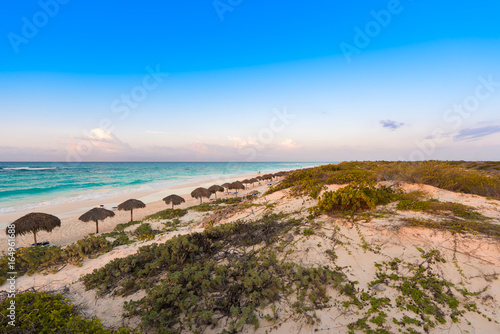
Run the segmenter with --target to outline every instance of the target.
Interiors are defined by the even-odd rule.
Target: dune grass
[[[269,189],[268,193],[289,188],[292,195],[309,195],[316,199],[323,188],[330,184],[342,184],[377,181],[402,181],[410,183],[419,183],[426,184],[452,191],[460,192],[500,199],[500,171],[496,169],[500,167],[500,163],[486,163],[479,162],[475,164],[462,162],[436,161],[414,162],[390,162],[381,161],[377,162],[345,162],[334,165],[330,164],[312,168],[294,171],[288,175],[286,179]]]

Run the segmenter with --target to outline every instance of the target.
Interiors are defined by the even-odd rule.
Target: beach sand
[[[396,257],[411,262],[421,262],[421,254],[417,247],[427,250],[438,249],[447,262],[439,266],[440,275],[449,281],[472,291],[482,291],[478,298],[484,300],[478,305],[485,316],[470,312],[458,323],[449,323],[432,328],[431,333],[500,333],[500,312],[498,308],[500,301],[500,280],[493,280],[493,276],[500,274],[500,243],[496,240],[470,235],[455,235],[445,231],[409,227],[401,225],[401,218],[417,215],[413,212],[395,210],[395,202],[382,209],[396,212],[393,216],[376,218],[356,225],[342,218],[320,216],[315,221],[321,223],[321,229],[309,238],[299,235],[293,236],[295,251],[288,260],[307,267],[331,265],[332,261],[325,251],[333,249],[338,257],[335,263],[351,279],[359,282],[356,288],[374,292],[368,283],[376,277],[376,264]],[[181,219],[184,223],[193,220],[193,224],[165,234],[156,235],[155,240],[117,247],[110,252],[93,259],[85,259],[81,267],[67,265],[55,274],[26,276],[17,278],[18,291],[34,287],[38,289],[61,292],[82,309],[86,316],[97,316],[102,319],[104,325],[110,328],[125,326],[135,327],[139,324],[140,318],[122,318],[122,306],[125,301],[141,299],[144,295],[144,290],[126,297],[117,296],[98,298],[94,291],[86,291],[79,280],[81,276],[105,265],[114,259],[134,254],[142,246],[154,243],[162,243],[177,235],[203,231],[202,221],[211,218],[210,213],[190,212]],[[240,219],[253,220],[262,217],[267,211],[266,204],[275,203],[273,211],[287,213],[304,221],[309,209],[318,202],[308,197],[290,197],[286,190],[257,198],[253,203],[262,205],[247,208],[221,219],[218,223],[229,223]],[[271,332],[280,334],[299,333],[348,333],[347,325],[357,316],[348,312],[339,312],[334,309],[326,309],[315,312],[321,321],[317,324],[309,324],[296,320],[290,320]],[[481,213],[492,218],[489,223],[500,224],[500,202],[479,196],[456,193],[425,185],[401,184],[405,191],[420,190],[441,201],[450,201],[473,206]],[[94,224],[83,224],[73,217],[63,219],[63,227],[44,237],[55,244],[65,245],[94,231]],[[102,232],[111,231],[116,224],[129,221],[129,212],[118,212],[118,216],[102,224]],[[167,208],[164,203],[156,201],[148,204],[146,208],[133,213],[139,220],[148,214]],[[264,333],[274,326],[263,321],[258,330],[249,325],[244,328],[243,333]],[[385,286],[381,291],[376,291],[377,297],[395,298],[395,290]],[[264,184],[240,193],[256,192],[264,193],[268,187]],[[198,204],[198,200],[183,196],[187,199],[182,208]],[[175,190],[184,195],[200,183]],[[401,311],[395,308],[387,310],[390,319]],[[328,294],[338,298],[338,292],[329,288]],[[221,327],[204,331],[210,333],[220,333]],[[19,238],[19,242],[31,242],[31,235],[24,239]],[[332,184],[328,190],[336,190],[342,186]],[[367,251],[363,244],[380,251]],[[336,239],[345,242],[340,248]]]
[[[199,187],[208,187],[214,184],[221,184],[258,176],[258,173],[245,175],[188,183],[159,190],[122,195],[103,199],[78,202],[51,206],[36,211],[55,215],[61,219],[61,227],[54,229],[51,233],[45,232],[37,232],[37,242],[43,242],[48,241],[52,245],[64,246],[72,243],[91,233],[95,233],[95,222],[84,223],[77,218],[90,209],[103,205],[108,210],[131,198],[136,198],[146,203],[146,208],[134,210],[134,220],[141,220],[146,216],[171,207],[161,200],[171,194],[176,194],[181,196],[187,201],[175,208],[184,208],[199,204],[199,200],[190,196],[191,191]],[[115,211],[115,216],[99,222],[99,233],[111,232],[116,225],[130,221],[130,211]],[[3,229],[11,222],[34,210],[0,215],[0,221]],[[33,233],[16,237],[16,247],[25,247],[33,244]],[[244,191],[240,194],[246,194],[254,190],[263,192],[266,181],[262,181],[262,185]],[[0,245],[6,245],[7,236],[0,232]],[[224,198],[234,196],[217,193],[218,198]],[[6,250],[1,246],[0,251]]]

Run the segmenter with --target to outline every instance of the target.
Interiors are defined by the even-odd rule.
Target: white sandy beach
[[[472,291],[483,291],[480,297],[487,301],[480,307],[485,317],[475,314],[469,314],[460,323],[438,326],[431,333],[500,333],[500,312],[497,307],[500,300],[500,280],[490,279],[500,273],[500,247],[497,241],[466,235],[453,235],[447,232],[400,226],[399,218],[416,215],[412,212],[398,211],[396,216],[389,218],[377,218],[365,223],[360,223],[355,227],[345,219],[322,216],[317,220],[323,223],[322,232],[307,238],[299,235],[294,237],[295,252],[290,260],[305,266],[329,265],[331,260],[324,251],[328,249],[335,249],[338,257],[336,263],[350,279],[359,281],[359,288],[371,291],[368,283],[375,275],[374,264],[396,257],[409,261],[419,261],[421,253],[416,248],[438,249],[447,262],[440,267],[440,274],[453,283],[463,285]],[[123,301],[136,300],[144,296],[144,290],[127,297],[96,298],[95,291],[85,291],[82,283],[78,281],[80,277],[102,267],[114,259],[134,254],[142,246],[154,243],[162,243],[176,235],[202,231],[201,221],[211,213],[190,212],[182,218],[183,222],[194,221],[193,225],[184,227],[176,231],[158,235],[154,240],[121,246],[95,259],[85,259],[81,268],[69,264],[55,274],[24,276],[17,279],[17,289],[22,290],[34,287],[42,290],[63,292],[89,316],[98,315],[106,326],[113,328],[138,325],[138,318],[127,319],[121,318]],[[232,222],[238,219],[255,219],[262,216],[266,210],[265,204],[275,203],[275,212],[290,213],[298,217],[307,216],[307,209],[315,205],[316,201],[306,197],[290,197],[285,190],[258,198],[253,202],[259,206],[243,210],[223,219],[220,223]],[[425,185],[403,184],[405,191],[422,190],[432,198],[475,206],[478,212],[492,218],[492,223],[500,224],[500,202],[479,196],[456,193]],[[347,333],[346,325],[352,320],[350,312],[332,315],[330,310],[319,310],[317,314],[321,320],[320,325],[310,325],[297,321],[288,321],[273,333]],[[63,219],[63,227],[44,237],[54,244],[65,245],[93,231],[94,224],[83,224],[73,217]],[[102,224],[103,232],[111,231],[116,224],[128,221],[129,212],[118,212],[117,216]],[[137,210],[137,219],[165,208],[165,203],[156,201],[148,204],[147,209]],[[264,333],[272,326],[263,324],[256,332],[250,325],[243,333]],[[385,286],[376,294],[394,299],[394,291]],[[241,194],[256,191],[263,193],[268,187],[264,184],[241,192]],[[363,242],[381,250],[377,252],[368,252],[362,246]],[[188,199],[182,208],[198,204],[197,199]],[[20,243],[31,243],[31,236],[19,238]],[[347,242],[340,248],[336,242],[337,237]],[[333,185],[328,188],[335,191],[341,186]],[[393,210],[394,203],[387,206],[384,210]],[[219,333],[219,329],[215,328],[206,333]],[[185,192],[186,188],[179,188],[179,193]],[[396,315],[398,311],[394,309],[390,315]],[[336,295],[336,291],[330,290],[329,294]],[[457,265],[463,272],[457,271]]]
[[[78,217],[90,209],[101,205],[110,210],[127,199],[134,198],[138,199],[146,203],[146,208],[134,210],[134,220],[141,220],[146,216],[168,208],[170,208],[161,199],[171,194],[176,194],[182,196],[187,202],[175,208],[184,208],[195,205],[199,203],[199,199],[193,199],[190,195],[191,191],[198,187],[208,187],[214,184],[219,184],[241,180],[258,176],[258,174],[248,174],[246,175],[234,176],[226,178],[220,178],[183,184],[166,189],[128,194],[103,199],[86,201],[51,206],[35,211],[47,213],[55,215],[61,219],[61,227],[54,230],[50,233],[44,232],[37,233],[37,238],[38,242],[47,241],[54,245],[59,245],[64,246],[82,238],[90,233],[95,233],[95,223],[85,223],[77,219]],[[130,218],[130,212],[115,210],[115,217],[107,219],[99,223],[99,232],[104,233],[112,231],[117,224],[129,222]],[[10,222],[34,210],[27,210],[25,211],[17,212],[0,215],[0,226],[3,230]],[[16,237],[16,247],[24,247],[33,244],[33,234]],[[254,190],[263,192],[265,180],[260,186],[240,192],[244,194]],[[0,243],[6,246],[6,237],[5,233],[0,233]],[[225,195],[219,192],[217,196],[221,198],[235,195]]]

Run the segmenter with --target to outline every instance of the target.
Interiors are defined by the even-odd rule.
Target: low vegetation
[[[187,214],[188,211],[184,209],[167,209],[158,212],[154,214],[146,216],[144,219],[145,221],[150,220],[170,220],[176,218],[180,218]]]
[[[18,276],[26,274],[30,275],[41,272],[57,272],[63,265],[68,264],[81,265],[83,259],[95,257],[110,251],[112,248],[129,242],[128,238],[124,239],[118,239],[113,242],[107,241],[104,235],[98,236],[91,235],[79,240],[75,243],[70,245],[65,248],[58,246],[40,247],[42,246],[20,248],[16,252],[15,270]],[[9,271],[8,261],[8,256],[6,255],[0,258],[0,285],[5,282],[6,273]]]
[[[328,214],[341,213],[351,215],[359,211],[374,209],[379,205],[384,205],[396,200],[398,193],[391,188],[384,186],[377,188],[373,182],[369,184],[354,184],[343,187],[335,191],[327,191],[319,198],[318,205],[313,210],[314,213],[324,213]]]
[[[0,301],[0,328],[3,328],[2,333],[13,334],[65,333],[70,334],[90,333],[97,334],[129,334],[133,332],[128,329],[122,328],[115,331],[105,329],[99,319],[87,319],[82,317],[75,306],[70,303],[68,299],[59,294],[55,295],[43,292],[36,292],[31,291],[17,294],[14,299],[6,298]],[[13,300],[15,307],[15,326],[9,325],[10,306]]]
[[[447,231],[453,233],[463,234],[466,233],[479,234],[497,239],[500,239],[500,225],[477,221],[466,221],[459,219],[454,219],[436,220],[420,218],[403,218],[403,222],[408,226],[419,227]]]
[[[100,294],[115,293],[122,295],[130,294],[140,289],[148,289],[146,296],[140,300],[126,303],[124,307],[128,316],[141,316],[144,329],[154,329],[160,333],[174,333],[192,330],[198,333],[226,318],[227,324],[223,333],[233,333],[239,331],[246,325],[259,326],[260,313],[268,309],[275,310],[266,319],[277,319],[276,303],[286,301],[288,297],[295,296],[289,306],[298,314],[314,322],[314,310],[325,307],[331,299],[325,294],[328,286],[339,289],[344,284],[345,276],[342,272],[325,267],[307,268],[280,260],[276,246],[281,236],[301,221],[287,220],[281,215],[269,215],[256,222],[250,223],[238,222],[207,228],[204,232],[176,237],[160,245],[155,244],[141,248],[138,253],[122,259],[116,259],[105,266],[82,278],[87,289],[98,289]],[[153,282],[158,282],[161,277],[159,284],[149,289]]]
[[[206,202],[195,206],[189,207],[189,211],[190,210],[197,212],[203,212],[214,211],[223,207],[228,206],[240,204],[242,202],[242,198],[238,197],[233,197],[235,198],[230,198],[220,199],[210,202]]]
[[[473,194],[500,199],[500,164],[496,163],[483,164],[479,163],[426,161],[424,162],[345,162],[334,165],[325,165],[313,168],[293,171],[283,181],[271,188],[268,193],[289,188],[292,195],[309,195],[316,199],[327,184],[348,184],[352,182],[393,181],[400,181],[426,184],[453,191]]]
[[[448,202],[441,202],[435,199],[430,199],[425,201],[413,200],[406,200],[402,200],[397,204],[396,209],[401,210],[418,211],[425,212],[433,214],[440,214],[448,212],[452,213],[454,216],[465,219],[470,220],[484,220],[487,218],[474,210],[474,208],[469,206],[458,203]]]
[[[428,332],[438,325],[459,322],[465,313],[470,312],[481,314],[474,300],[478,293],[472,293],[463,288],[457,286],[441,277],[437,265],[447,262],[437,250],[424,251],[420,249],[422,261],[415,263],[406,262],[396,258],[376,264],[377,272],[377,279],[368,284],[372,287],[378,287],[383,286],[387,288],[396,290],[397,294],[393,300],[386,297],[377,297],[377,292],[362,292],[358,299],[348,304],[343,305],[347,307],[355,306],[362,311],[360,317],[349,325],[350,333],[361,331],[365,333],[390,333],[394,331],[388,330],[390,321],[392,326],[399,327],[399,332],[414,333]],[[394,308],[398,309],[391,321],[388,316]]]

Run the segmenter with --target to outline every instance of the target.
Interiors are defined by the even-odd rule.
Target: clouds
[[[469,128],[461,129],[458,133],[458,134],[453,137],[454,141],[463,141],[470,140],[468,141],[476,140],[480,138],[484,137],[500,132],[500,125],[495,125],[493,126],[489,126],[474,128]]]
[[[293,139],[289,138],[285,140],[278,144],[279,146],[280,147],[285,149],[289,149],[289,150],[301,148],[302,146],[297,144]]]
[[[391,120],[381,120],[380,122],[384,128],[388,128],[392,131],[393,131],[405,125],[404,123],[399,123],[395,121]]]

